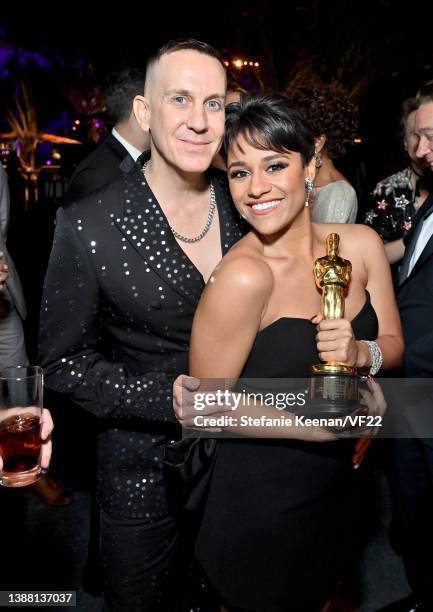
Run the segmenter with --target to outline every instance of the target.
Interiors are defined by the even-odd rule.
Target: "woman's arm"
[[[272,290],[273,282],[272,274],[267,265],[258,258],[247,256],[234,256],[230,255],[230,259],[223,260],[211,277],[200,301],[194,318],[190,349],[190,375],[200,379],[200,391],[211,388],[215,392],[215,385],[221,382],[220,388],[231,390],[239,377],[250,353]],[[245,436],[264,438],[300,439],[310,441],[327,441],[336,439],[334,435],[318,427],[298,427],[294,425],[276,425],[270,428],[258,425],[240,425],[241,417],[260,418],[293,417],[293,413],[283,412],[273,407],[254,402],[249,402],[247,395],[234,392],[239,401],[234,412],[227,413],[227,408],[212,411],[212,416],[217,417],[223,414],[230,414],[237,419],[237,423],[222,428],[227,431]],[[185,389],[174,388],[174,392],[176,413],[181,423],[188,425],[195,422],[187,410],[186,405],[194,402],[193,394],[189,397]],[[206,379],[221,379],[214,384],[206,384]]]
[[[261,321],[273,284],[272,274],[268,266],[258,258],[247,255],[231,256],[225,258],[213,273],[203,293],[196,311],[193,323],[190,350],[190,375],[200,378],[238,378],[241,373],[252,348],[256,336],[259,330]]]

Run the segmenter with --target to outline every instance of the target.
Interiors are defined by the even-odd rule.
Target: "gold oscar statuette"
[[[310,398],[321,413],[344,413],[349,412],[358,399],[358,390],[356,368],[340,362],[330,362],[315,364],[311,367],[310,392]],[[352,266],[351,262],[339,256],[338,251],[340,236],[336,233],[331,233],[326,237],[327,254],[314,262],[314,277],[317,286],[322,293],[322,314],[324,319],[337,319],[344,318],[345,294],[350,281]]]

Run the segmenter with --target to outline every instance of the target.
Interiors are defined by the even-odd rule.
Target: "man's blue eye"
[[[209,101],[208,102],[208,106],[213,110],[218,110],[222,108],[222,104],[220,101],[216,100],[211,100]]]

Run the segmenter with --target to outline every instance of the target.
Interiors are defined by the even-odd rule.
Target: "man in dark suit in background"
[[[433,605],[433,440],[430,436],[433,416],[433,396],[429,393],[423,398],[417,398],[412,405],[405,405],[408,430],[415,437],[393,440],[390,473],[396,519],[396,536],[403,559],[407,578],[413,592],[409,598],[388,606],[382,611],[391,612],[432,612]],[[403,328],[405,344],[404,375],[409,378],[433,378],[433,196],[431,192],[419,212],[419,220],[409,240],[401,266],[397,299]],[[415,120],[415,134],[418,139],[416,157],[433,172],[433,86],[422,88],[417,96],[418,107]],[[421,396],[421,382],[414,383],[415,395]]]
[[[129,169],[131,160],[135,161],[149,146],[149,136],[139,126],[133,110],[133,100],[136,95],[142,95],[144,90],[144,72],[134,68],[125,68],[119,72],[112,74],[108,79],[104,95],[107,111],[114,124],[111,134],[90,154],[78,165],[68,185],[65,198],[66,204],[76,201],[105,186],[120,176],[122,172]]]
[[[27,314],[27,309],[23,290],[17,270],[7,248],[7,237],[10,218],[10,195],[7,175],[0,161],[0,303],[0,369],[10,366],[27,365],[28,361],[23,323]],[[72,494],[64,489],[59,481],[48,475],[44,475],[28,488],[43,499],[47,505],[66,505],[72,502]],[[2,283],[5,265],[7,269],[7,282]]]
[[[28,363],[23,326],[23,321],[26,317],[27,311],[22,286],[15,266],[8,252],[6,242],[10,216],[10,198],[7,175],[0,161],[0,252],[2,252],[2,262],[8,266],[9,277],[1,295],[2,312],[0,316],[0,369],[9,366],[24,365]]]
[[[225,68],[219,53],[204,43],[190,40],[169,43],[149,62],[144,95],[137,96],[133,104],[143,132],[150,133],[150,154],[143,159],[145,166],[133,168],[105,188],[59,212],[52,254],[47,272],[41,315],[41,354],[47,387],[64,394],[97,417],[101,427],[98,439],[97,497],[101,521],[101,549],[105,602],[110,612],[139,612],[174,609],[172,601],[160,601],[162,593],[180,599],[179,592],[167,583],[177,545],[177,528],[162,467],[163,447],[181,433],[172,406],[172,384],[177,375],[188,372],[188,350],[193,316],[204,285],[223,255],[241,236],[239,220],[228,193],[226,173],[208,167],[220,145],[224,129]]]

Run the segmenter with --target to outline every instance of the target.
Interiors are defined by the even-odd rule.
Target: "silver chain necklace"
[[[210,203],[207,220],[203,229],[197,236],[193,237],[187,237],[180,234],[172,227],[170,225],[170,230],[177,239],[183,242],[191,244],[201,241],[205,237],[209,230],[211,226],[214,216],[216,208],[216,202],[215,191],[212,182],[210,184]],[[145,171],[149,161],[143,165],[142,170],[144,177],[145,175]]]

